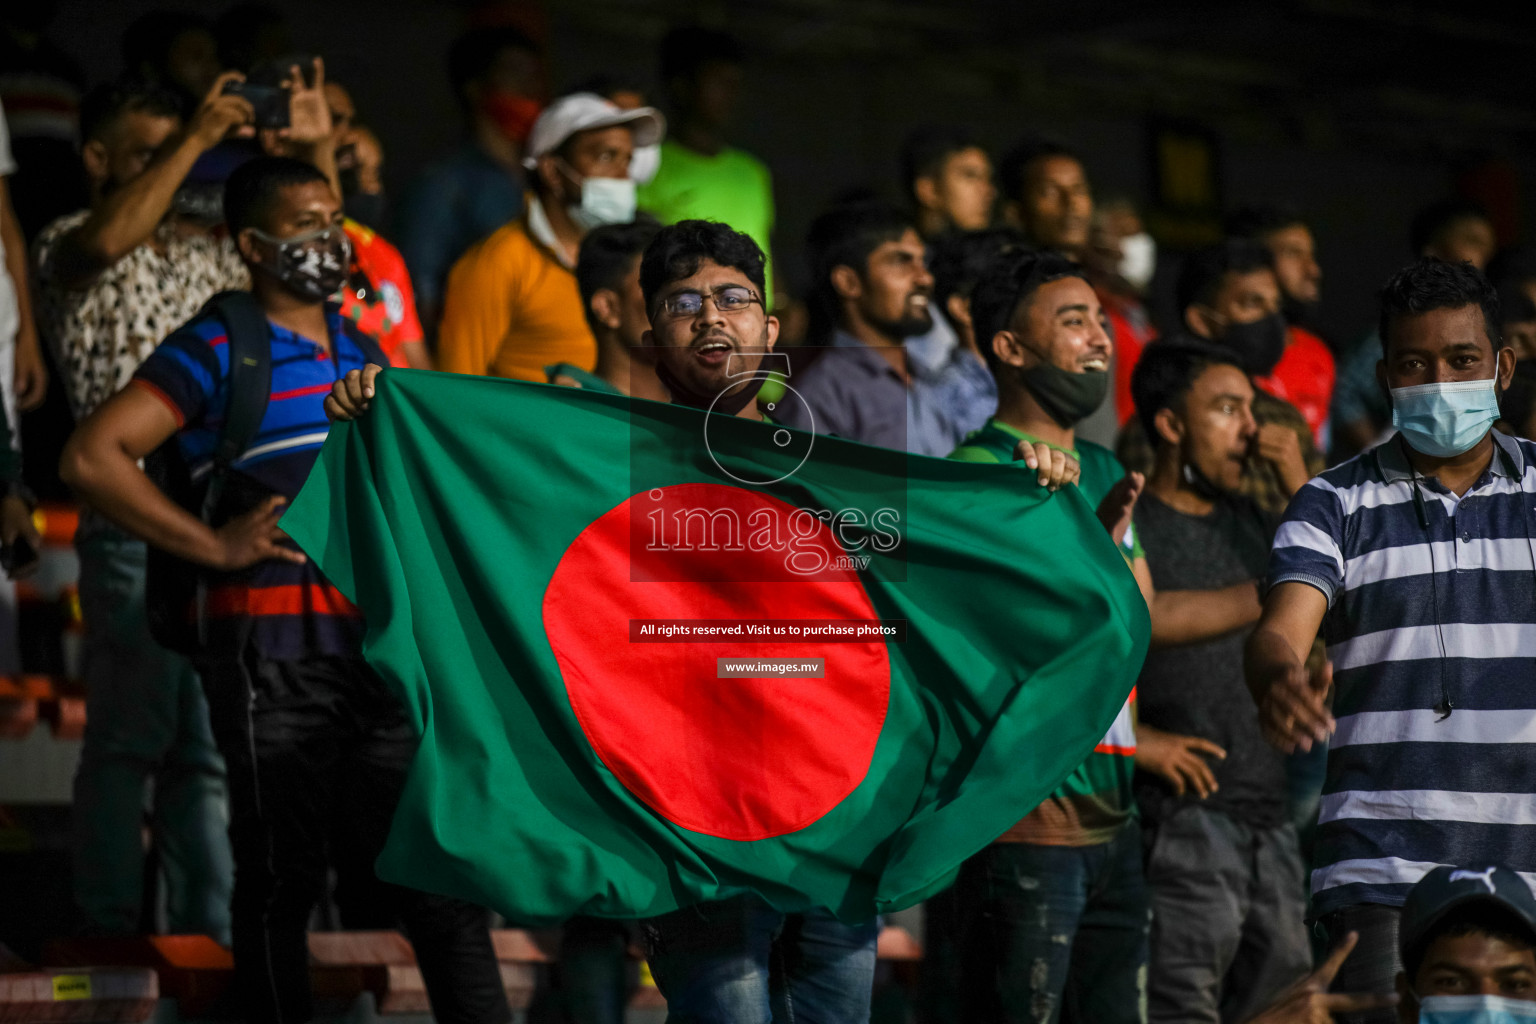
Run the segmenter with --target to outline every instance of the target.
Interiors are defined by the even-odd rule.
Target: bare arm
[[[137,177],[107,195],[82,225],[59,240],[55,258],[56,277],[67,287],[80,287],[149,239],[170,208],[174,194],[199,156],[222,139],[230,128],[250,121],[253,115],[249,102],[238,96],[221,94],[225,83],[242,77],[236,72],[227,72],[219,77],[185,131]]]
[[[132,384],[116,394],[77,427],[67,443],[60,462],[60,477],[97,511],[144,541],[194,563],[225,570],[238,569],[270,557],[303,563],[304,555],[278,545],[284,535],[275,526],[286,499],[276,496],[216,531],[169,499],[140,469],[137,462],[177,432],[176,416],[159,398]]]
[[[1151,643],[1153,648],[1198,643],[1253,624],[1259,620],[1261,610],[1256,583],[1251,580],[1220,589],[1165,591],[1156,592],[1149,605],[1152,625]]]
[[[1325,702],[1332,672],[1325,662],[1324,671],[1313,677],[1304,665],[1328,606],[1324,593],[1305,583],[1291,581],[1279,584],[1268,594],[1259,623],[1245,648],[1245,673],[1249,689],[1259,709],[1261,727],[1271,743],[1283,751],[1310,750],[1314,742],[1324,742],[1335,726]]]
[[[14,366],[14,385],[20,412],[30,411],[41,404],[46,394],[48,380],[32,310],[28,271],[27,246],[10,199],[8,184],[5,178],[0,177],[0,238],[4,244],[6,271],[14,284],[19,322],[15,343]]]

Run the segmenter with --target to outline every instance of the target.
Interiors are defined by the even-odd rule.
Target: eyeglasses
[[[696,317],[702,312],[706,299],[712,300],[717,310],[724,314],[740,313],[751,305],[762,301],[752,290],[742,286],[727,285],[707,294],[694,291],[684,291],[673,294],[662,300],[661,308],[669,317],[678,319]]]

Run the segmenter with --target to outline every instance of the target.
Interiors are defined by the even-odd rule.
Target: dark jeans
[[[627,954],[632,925],[626,921],[577,916],[566,922],[563,928],[559,955],[553,966],[555,999],[562,1020],[570,1024],[623,1024],[630,984]]]
[[[959,883],[967,930],[963,993],[966,1024],[1072,1022],[1076,1024],[1140,1024],[1146,1020],[1146,972],[1150,898],[1144,878],[1139,824],[1132,820],[1108,843],[1082,847],[995,843],[963,865]]]
[[[1357,945],[1342,965],[1331,988],[1335,992],[1363,992],[1386,993],[1394,991],[1397,974],[1403,969],[1398,948],[1398,928],[1401,908],[1377,904],[1356,904],[1323,916],[1320,921],[1328,937],[1330,949],[1338,943],[1352,930],[1360,933]],[[1343,1024],[1392,1024],[1397,1019],[1395,1009],[1339,1014],[1336,1019]]]
[[[312,1016],[306,928],[310,913],[325,889],[328,864],[334,864],[339,878],[337,900],[346,928],[403,927],[415,949],[437,1021],[458,1024],[505,1024],[511,1017],[483,910],[466,902],[379,882],[371,866],[383,846],[417,741],[401,707],[361,659],[315,658],[301,662],[263,662],[248,650],[242,660],[202,666],[214,733],[227,763],[235,876],[232,916],[237,990],[245,1020],[262,1024],[294,1024]]]
[[[1218,811],[1188,805],[1148,832],[1150,851],[1146,873],[1153,904],[1148,998],[1150,1021],[1172,1024],[1211,1024],[1246,1021],[1311,970],[1301,865],[1294,828],[1253,829]]]
[[[877,921],[851,925],[838,921],[827,910],[788,915],[774,910],[757,897],[745,896],[682,909],[641,923],[652,974],[668,1005],[668,1024],[865,1024],[869,1021],[878,931]]]

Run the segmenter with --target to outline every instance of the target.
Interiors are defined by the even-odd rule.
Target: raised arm
[[[229,71],[218,78],[180,137],[148,165],[143,173],[107,195],[81,226],[60,239],[54,259],[58,281],[69,287],[80,287],[149,239],[170,208],[175,193],[199,156],[224,138],[230,128],[252,121],[252,107],[243,97],[222,94],[223,85],[242,76]]]

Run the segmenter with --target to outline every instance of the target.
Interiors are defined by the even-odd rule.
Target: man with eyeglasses
[[[784,914],[754,894],[687,907],[642,923],[649,965],[668,1006],[668,1019],[703,1024],[800,1019],[837,1024],[868,1022],[876,957],[877,921],[844,923],[824,909]],[[716,222],[689,220],[661,229],[642,257],[639,280],[651,321],[642,341],[674,403],[755,420],[764,418],[755,400],[779,333],[779,322],[764,306],[765,254],[750,237]],[[331,419],[353,419],[368,408],[378,367],[371,366],[337,381],[326,407]]]
[[[587,232],[599,225],[625,223],[634,220],[636,184],[629,176],[633,148],[660,143],[665,123],[660,113],[647,106],[626,111],[593,93],[574,93],[555,101],[540,116],[532,129],[525,161],[533,185],[522,216],[489,236],[460,258],[449,275],[437,352],[439,370],[545,382],[547,366],[563,363],[591,372],[597,360],[596,342],[588,326],[574,273],[580,245]]]

